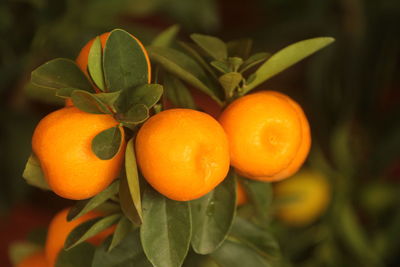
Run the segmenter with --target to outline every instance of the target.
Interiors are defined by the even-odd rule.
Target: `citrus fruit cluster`
[[[65,99],[65,106],[45,116],[36,127],[32,139],[33,154],[26,167],[28,174],[43,174],[32,183],[49,189],[61,197],[80,201],[74,207],[60,211],[50,224],[44,251],[47,266],[55,266],[62,248],[69,249],[85,241],[97,245],[109,235],[114,234],[109,251],[120,242],[133,226],[140,226],[141,242],[145,254],[152,263],[165,260],[152,251],[154,243],[153,231],[147,229],[156,221],[146,222],[148,214],[157,213],[160,207],[179,210],[178,218],[185,235],[181,240],[184,244],[174,264],[181,265],[188,251],[190,242],[197,254],[208,254],[216,250],[225,239],[234,220],[236,206],[246,204],[252,197],[247,192],[247,181],[272,182],[283,180],[295,174],[305,161],[311,146],[310,126],[302,109],[291,97],[277,91],[263,90],[248,94],[249,90],[261,83],[260,77],[271,75],[262,73],[248,82],[243,73],[268,58],[265,52],[245,61],[238,57],[229,57],[225,44],[213,37],[194,35],[193,39],[218,61],[210,62],[218,70],[226,73],[219,77],[220,94],[211,92],[201,80],[202,71],[187,57],[174,50],[163,50],[162,46],[170,42],[164,33],[147,50],[137,38],[122,30],[115,30],[96,37],[83,47],[75,62],[61,59],[46,63],[33,72],[31,82],[38,87],[51,87],[57,90],[56,95]],[[208,198],[214,191],[216,200],[221,196],[226,199],[224,222],[214,226],[218,234],[216,238],[212,232],[205,234],[202,222],[211,224],[216,221],[207,219],[215,213],[215,201]],[[157,64],[154,82],[163,81],[166,93],[160,84],[152,83],[151,67],[148,52],[159,65],[172,72],[164,76]],[[189,89],[170,74],[182,75],[181,79],[203,88],[200,93],[195,86]],[[106,202],[114,207],[111,212],[102,213],[95,209]],[[317,39],[315,51],[332,41],[323,39],[323,45]],[[199,79],[184,66],[195,68],[199,74]],[[209,45],[222,48],[222,53],[214,53]],[[32,255],[32,261],[42,258],[43,254]],[[280,214],[294,214],[291,210]],[[301,59],[294,59],[288,66]],[[244,178],[236,181],[236,175]],[[173,231],[169,226],[165,231]],[[258,69],[263,72],[264,65]]]

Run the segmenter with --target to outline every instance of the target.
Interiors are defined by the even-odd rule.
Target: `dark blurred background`
[[[63,105],[58,99],[48,98],[44,104],[26,86],[32,70],[47,60],[59,57],[75,58],[83,45],[94,36],[115,28],[122,28],[132,33],[146,44],[158,33],[172,24],[181,24],[180,38],[187,39],[190,33],[197,32],[218,36],[226,41],[247,36],[254,39],[255,50],[273,52],[291,43],[316,36],[332,36],[337,39],[334,44],[268,81],[261,88],[286,92],[303,106],[312,126],[313,148],[306,166],[323,172],[329,179],[333,195],[328,211],[318,220],[307,226],[294,228],[277,225],[276,233],[281,245],[285,266],[379,266],[399,266],[400,228],[400,74],[399,70],[400,48],[400,1],[396,0],[249,0],[245,1],[225,0],[57,0],[1,0],[0,5],[0,240],[0,266],[8,266],[7,249],[10,242],[27,238],[31,230],[46,226],[50,218],[59,208],[71,204],[50,193],[28,186],[21,175],[31,150],[30,141],[34,127],[42,116]]]

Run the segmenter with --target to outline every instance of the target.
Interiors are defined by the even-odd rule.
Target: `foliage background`
[[[283,91],[301,103],[310,119],[313,135],[313,151],[308,164],[325,172],[333,187],[334,198],[329,210],[321,220],[306,228],[292,229],[276,224],[276,232],[287,261],[304,266],[399,266],[400,260],[397,255],[400,229],[399,191],[400,173],[400,75],[399,71],[400,33],[400,3],[395,0],[312,0],[302,1],[280,0],[251,0],[245,1],[211,0],[192,1],[182,0],[59,0],[6,0],[0,2],[0,130],[0,262],[8,266],[7,247],[12,240],[24,239],[31,229],[46,226],[50,217],[60,208],[70,203],[27,185],[21,176],[25,162],[31,151],[30,144],[33,129],[41,117],[62,104],[50,98],[47,104],[37,101],[25,86],[31,70],[47,60],[58,57],[75,58],[83,44],[96,35],[117,27],[127,29],[146,44],[158,32],[175,23],[182,25],[181,37],[185,39],[192,31],[219,36],[225,40],[246,37],[254,38],[258,51],[274,51],[296,41],[317,36],[332,36],[336,38],[335,44],[267,82],[263,88]],[[297,241],[289,239],[295,234]]]

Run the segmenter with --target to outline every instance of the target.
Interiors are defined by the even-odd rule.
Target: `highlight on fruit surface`
[[[301,166],[304,162],[308,154],[311,144],[310,128],[305,115],[300,106],[294,101],[287,96],[281,93],[273,91],[261,91],[240,98],[231,103],[222,113],[219,120],[228,136],[230,152],[231,164],[239,173],[247,178],[264,181],[276,181],[284,179],[295,173]]]
[[[33,152],[38,158],[46,180],[52,190],[58,195],[65,198],[77,200],[89,198],[104,190],[118,175],[122,164],[125,147],[125,143],[123,131],[121,128],[122,136],[121,144],[117,154],[112,158],[107,160],[103,160],[97,157],[92,150],[92,141],[96,135],[105,130],[118,125],[118,123],[112,116],[104,114],[90,114],[82,111],[74,107],[65,107],[49,114],[40,121],[33,134],[32,143]]]
[[[199,198],[214,189],[227,175],[229,168],[229,154],[227,138],[224,131],[217,121],[205,113],[189,109],[169,109],[155,115],[146,121],[138,133],[136,140],[136,151],[138,164],[146,180],[160,193],[174,200],[185,201]]]
[[[274,184],[274,200],[276,203],[276,215],[278,219],[286,224],[294,226],[304,226],[313,222],[323,214],[329,205],[331,198],[331,192],[329,183],[323,173],[314,170],[306,169],[285,180]]]
[[[63,249],[65,241],[72,230],[80,224],[86,221],[102,216],[103,214],[99,212],[93,211],[89,212],[82,216],[78,218],[68,222],[67,220],[67,216],[70,209],[66,208],[55,215],[50,223],[48,230],[45,246],[45,254],[48,266],[55,266],[56,261],[59,254],[62,249]],[[97,235],[87,240],[94,245],[99,245],[106,237],[114,232],[114,227],[110,227]]]

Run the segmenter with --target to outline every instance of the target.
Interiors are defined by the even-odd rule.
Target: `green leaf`
[[[117,154],[120,149],[122,142],[122,132],[121,134],[122,129],[118,126],[114,126],[101,132],[94,137],[91,144],[92,150],[96,155],[99,158],[103,160],[108,160],[113,158]]]
[[[143,223],[140,229],[141,240],[146,256],[154,266],[166,266],[177,267],[181,266],[188,252],[190,243],[191,229],[191,221],[190,210],[188,202],[170,200],[157,192],[148,185],[143,193]]]
[[[244,62],[240,68],[240,72],[242,73],[255,66],[256,65],[261,63],[266,60],[271,56],[269,53],[261,52],[259,53],[257,53],[251,56],[246,60]]]
[[[176,37],[176,36],[180,29],[180,26],[178,25],[172,25],[162,32],[153,40],[151,44],[152,46],[169,47]]]
[[[234,40],[227,43],[228,53],[230,57],[239,57],[243,59],[247,59],[249,56],[251,52],[253,44],[252,40],[247,38],[243,38],[243,39]]]
[[[208,54],[213,58],[217,60],[223,60],[227,58],[228,54],[226,45],[223,41],[216,37],[206,35],[198,34],[191,34],[191,39],[198,45]]]
[[[235,89],[238,88],[239,85],[243,78],[241,74],[237,72],[229,72],[219,77],[219,81],[222,86],[224,89],[227,97],[230,98],[232,97]]]
[[[103,51],[100,38],[98,37],[97,36],[91,47],[89,52],[88,59],[88,72],[90,75],[95,85],[102,91],[106,91],[104,79],[103,66]]]
[[[149,47],[148,50],[150,56],[153,61],[159,64],[166,70],[171,73],[175,75],[182,80],[188,83],[202,91],[208,95],[216,101],[216,102],[221,104],[221,100],[223,96],[221,91],[217,88],[210,84],[206,74],[200,66],[191,58],[185,54],[181,52],[171,48],[159,47]]]
[[[31,154],[27,162],[22,176],[26,181],[29,184],[36,187],[46,190],[50,190],[50,188],[45,178],[38,159],[34,154]]]
[[[62,98],[56,96],[57,89],[53,88],[39,86],[34,84],[30,82],[26,84],[24,88],[24,92],[27,97],[31,99],[38,100],[42,102],[47,103],[54,105],[64,105],[65,103],[64,99],[60,99]]]
[[[229,66],[228,63],[220,61],[212,61],[210,64],[216,69],[220,71],[221,73],[226,74],[224,73],[229,73],[231,71]]]
[[[187,87],[178,79],[174,77],[169,75],[165,75],[164,78],[164,84],[165,88],[166,96],[172,103],[173,105],[178,107],[185,108],[196,109],[196,106],[191,94]]]
[[[230,229],[236,210],[236,180],[232,171],[223,182],[212,191],[206,195],[198,199],[191,201],[191,208],[193,228],[192,233],[192,246],[196,253],[201,254],[208,254],[216,250],[222,243],[225,239]]]
[[[74,105],[79,109],[83,111],[88,113],[99,114],[111,114],[106,105],[104,105],[101,101],[97,99],[95,95],[81,90],[74,90],[71,95],[72,100]]]
[[[124,113],[117,114],[117,117],[118,121],[129,124],[138,124],[146,120],[149,116],[149,110],[146,105],[142,104],[134,104],[128,111]]]
[[[147,58],[147,54],[142,45],[139,41],[127,32],[119,29],[116,29],[111,32],[104,49],[103,67],[106,86],[110,92],[113,92],[145,84],[150,82],[150,66]]]
[[[95,196],[89,199],[78,201],[76,203],[69,211],[67,217],[67,221],[71,221],[78,218],[83,215],[91,211],[102,204],[113,196],[118,192],[119,186],[119,180],[115,181],[109,186],[106,189],[99,193]]]
[[[120,180],[119,197],[121,208],[124,214],[133,224],[137,225],[141,225],[142,221],[142,216],[138,214],[138,209],[136,209],[135,205],[141,205],[141,203],[139,204],[135,204],[132,197],[127,178],[126,171],[124,170],[123,169],[122,174]]]
[[[273,196],[271,183],[252,180],[247,179],[243,178],[245,179],[241,179],[241,183],[243,184],[249,197],[250,201],[254,206],[258,215],[258,218],[265,222],[269,220],[270,216],[271,209],[272,197]]]
[[[27,257],[41,250],[42,248],[37,244],[31,242],[23,241],[15,241],[10,244],[8,248],[9,258],[14,267],[15,266],[16,266],[23,260]]]
[[[135,153],[134,143],[134,139],[132,137],[128,142],[125,154],[125,166],[127,181],[131,199],[138,215],[141,222],[143,219],[141,201],[140,187],[138,170],[137,165]]]
[[[121,93],[121,91],[116,91],[118,92],[104,93],[96,93],[94,96],[101,102],[105,105],[109,106],[113,106],[116,101],[119,97]]]
[[[301,41],[290,45],[274,54],[262,65],[257,69],[255,79],[245,87],[244,93],[246,93],[275,75],[295,64],[305,58],[328,45],[334,41],[334,39],[330,37],[320,37]]]
[[[92,245],[88,243],[82,243],[72,248],[67,251],[68,250],[61,250],[57,258],[56,262],[55,267],[86,267],[91,266],[92,259],[95,251],[95,247]]]
[[[200,54],[197,50],[195,44],[188,43],[184,42],[178,42],[179,45],[190,55],[211,75],[214,79],[217,79],[217,77],[214,71],[210,66]]]
[[[225,267],[241,267],[245,266],[258,267],[273,267],[267,261],[252,248],[245,245],[235,240],[231,239],[227,239],[216,251],[211,254],[211,256],[218,264],[218,266]]]
[[[80,90],[75,88],[65,87],[67,88],[62,88],[57,90],[56,92],[56,96],[63,98],[70,98],[72,94],[73,91],[78,90]]]
[[[123,216],[122,216],[117,225],[114,234],[112,235],[112,239],[109,246],[107,250],[108,252],[115,248],[115,247],[121,243],[126,236],[127,234],[133,230],[133,225],[129,219],[127,217]]]
[[[88,220],[83,223],[79,225],[70,232],[65,242],[64,247],[67,251],[81,243],[94,236],[116,223],[120,218],[122,214],[114,214],[104,217],[100,217]]]
[[[234,221],[231,229],[230,236],[231,236],[250,247],[267,260],[271,262],[271,266],[273,262],[279,260],[280,255],[280,251],[279,246],[277,242],[273,236],[266,230],[255,225],[237,216]]]
[[[160,99],[163,93],[163,86],[159,84],[147,84],[136,87],[127,89],[121,92],[121,94],[117,100],[115,104],[118,111],[123,113],[126,112],[134,106],[139,104],[143,104],[149,109],[153,107]]]
[[[107,238],[100,246],[96,248],[93,259],[92,264],[85,266],[100,267],[152,267],[152,265],[147,259],[143,251],[141,243],[138,229],[128,233],[114,249],[110,251],[107,251],[111,243],[111,237]]]
[[[71,88],[76,88],[91,92],[95,92],[92,86],[87,78],[84,74],[79,68],[74,61],[67,59],[62,58],[58,58],[45,63],[33,71],[31,75],[31,82],[35,85],[55,89],[59,89],[68,87]]]

